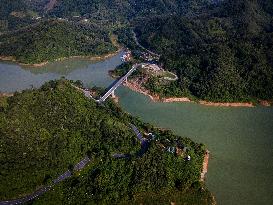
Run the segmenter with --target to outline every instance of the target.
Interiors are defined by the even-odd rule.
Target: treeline
[[[159,93],[164,96],[178,96],[182,94],[212,101],[222,101],[226,102],[255,100],[259,99],[268,100],[273,100],[273,60],[272,56],[273,40],[272,14],[273,6],[272,1],[253,1],[245,0],[235,1],[227,0],[218,6],[202,12],[200,15],[190,18],[178,16],[152,17],[149,21],[143,22],[136,22],[137,26],[136,31],[142,44],[155,51],[162,54],[161,62],[165,68],[177,74],[179,78],[178,81],[170,84],[161,89],[156,89],[160,82],[156,79],[151,79],[148,86],[152,90]]]
[[[18,197],[32,192],[41,185],[50,184],[53,179],[71,167],[87,154],[93,161],[84,169],[82,173],[74,173],[72,178],[64,182],[34,202],[34,204],[116,204],[120,203],[127,204],[137,204],[145,202],[145,204],[164,204],[174,201],[178,204],[212,204],[212,198],[210,192],[199,182],[204,153],[204,145],[194,143],[189,139],[176,136],[169,131],[161,131],[148,124],[145,124],[125,113],[109,99],[104,105],[100,105],[87,98],[73,87],[69,81],[63,79],[58,81],[50,81],[38,89],[24,91],[8,98],[0,99],[0,145],[1,149],[0,156],[0,201]],[[158,142],[152,141],[147,152],[141,157],[135,154],[140,150],[140,144],[128,123],[134,123],[142,132],[152,132],[159,138]],[[187,153],[192,157],[192,161],[185,161],[183,157],[176,156],[163,150],[159,143],[168,146],[179,143],[187,147]],[[127,153],[132,155],[130,159],[115,159],[111,156],[115,153]]]
[[[185,14],[194,15],[194,12],[200,11],[203,8],[215,4],[215,0],[193,0],[189,1],[171,0],[123,0],[125,1],[102,0],[98,1],[82,0],[75,1],[71,0],[61,0],[58,4],[50,13],[50,15],[62,16],[81,15],[85,15],[95,17],[93,18],[109,19],[109,18],[122,21],[131,20],[132,18],[142,16],[142,17],[156,15],[166,15],[178,13],[179,14]]]
[[[109,37],[106,37],[107,33],[117,30],[121,32],[120,28],[127,29],[129,22],[136,18],[146,19],[151,16],[157,15],[183,14],[191,16],[201,11],[202,9],[214,4],[214,0],[190,1],[180,1],[143,0],[139,1],[133,0],[120,1],[104,0],[100,1],[88,0],[81,0],[77,1],[69,0],[59,0],[52,10],[48,11],[44,8],[48,2],[47,0],[40,1],[20,0],[9,1],[4,0],[0,2],[0,55],[10,56],[15,57],[17,61],[28,64],[39,63],[45,61],[51,61],[55,59],[75,55],[100,55],[115,50],[109,41]],[[74,22],[73,24],[81,24],[85,18],[86,24],[93,25],[92,28],[72,25],[66,21]],[[64,18],[66,22],[52,22],[52,19],[56,19],[59,17]]]
[[[62,21],[48,20],[50,21],[45,21],[33,26],[28,27],[15,32],[1,35],[0,44],[0,56],[14,56],[16,60],[22,63],[32,64],[47,61],[51,61],[60,58],[72,56],[90,56],[106,54],[115,51],[116,49],[112,44],[108,31],[101,30],[98,26],[91,24],[85,25],[85,24]]]

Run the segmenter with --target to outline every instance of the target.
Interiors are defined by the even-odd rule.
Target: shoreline
[[[9,97],[14,96],[14,93],[0,92],[0,97]]]
[[[199,101],[199,104],[207,106],[222,107],[247,107],[252,108],[250,107],[255,107],[255,105],[254,104],[249,102],[243,103],[239,102],[227,103],[215,102],[203,101]]]
[[[205,180],[206,175],[208,172],[208,166],[209,162],[210,154],[209,150],[206,149],[203,161],[203,165],[201,174],[200,179],[203,183]]]
[[[86,59],[92,61],[96,61],[96,60],[100,61],[101,60],[105,60],[114,56],[123,50],[121,49],[123,48],[119,48],[114,52],[110,53],[101,55],[102,56],[74,56],[58,58],[52,61],[45,61],[40,63],[28,64],[22,63],[18,61],[12,56],[0,56],[0,61],[14,62],[15,63],[22,66],[26,66],[34,68],[38,68],[46,65],[49,63],[50,63],[67,60],[68,59]]]
[[[151,94],[149,90],[146,89],[136,82],[134,81],[129,81],[123,85],[134,91],[147,96],[154,102],[172,103],[177,102],[188,102],[195,103],[206,106],[219,107],[246,107],[251,108],[255,107],[255,104],[251,102],[234,102],[230,103],[220,102],[211,102],[202,100],[196,101],[194,101],[187,97],[176,97],[162,98],[158,95]],[[273,102],[259,100],[259,104],[263,106],[270,107],[272,103]]]

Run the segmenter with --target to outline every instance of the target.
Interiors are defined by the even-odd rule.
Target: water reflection
[[[117,65],[121,64],[121,60],[122,52],[121,52],[115,56],[104,61],[90,61],[83,59],[69,59],[62,61],[50,63],[42,67],[35,68],[31,67],[23,67],[15,64],[9,63],[4,62],[0,63],[0,92],[12,92],[30,88],[33,87],[39,87],[45,82],[50,80],[57,79],[63,76],[68,79],[75,80],[80,80],[87,86],[91,86],[95,85],[104,87],[108,85],[113,80],[108,76],[108,71],[115,68]]]
[[[62,61],[52,62],[40,67],[36,68],[26,66],[22,66],[23,69],[29,71],[34,74],[53,73],[55,73],[61,75],[67,75],[74,70],[81,69],[87,69],[90,64],[94,64],[98,62],[99,61],[91,61],[83,59],[69,59]]]

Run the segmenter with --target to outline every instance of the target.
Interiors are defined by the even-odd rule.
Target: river
[[[268,205],[273,203],[273,108],[269,107],[241,108],[213,107],[207,107],[192,103],[154,103],[147,97],[132,91],[125,87],[119,87],[116,93],[120,98],[120,105],[126,111],[136,116],[139,116],[143,121],[151,123],[157,126],[163,127],[171,129],[177,134],[189,137],[195,141],[205,143],[211,152],[211,155],[206,183],[211,192],[216,196],[217,203],[220,205]],[[122,53],[101,62],[94,62],[82,59],[71,59],[60,62],[54,62],[40,68],[32,68],[22,67],[12,63],[0,62],[0,91],[5,92],[10,92],[19,91],[27,88],[38,87],[46,81],[64,76],[68,79],[81,80],[87,86],[102,86],[106,87],[113,81],[108,75],[108,71],[121,63],[120,57]]]

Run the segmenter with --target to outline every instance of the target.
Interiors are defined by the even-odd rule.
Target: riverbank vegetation
[[[0,156],[0,200],[16,198],[32,192],[42,185],[50,184],[52,180],[76,163],[86,155],[92,159],[90,165],[80,173],[74,173],[73,177],[62,183],[33,203],[36,204],[81,204],[85,203],[94,204],[137,204],[141,203],[148,204],[165,204],[173,201],[177,204],[212,204],[213,200],[211,194],[200,181],[200,176],[205,150],[204,145],[194,143],[189,139],[173,135],[172,132],[155,129],[152,125],[146,124],[122,111],[115,103],[109,100],[103,106],[87,98],[66,80],[62,79],[58,81],[51,81],[43,85],[40,89],[26,90],[11,97],[2,97],[0,103],[0,145],[1,149]],[[160,141],[151,141],[148,151],[142,156],[136,155],[140,149],[140,144],[128,123],[135,124],[142,133],[154,133]],[[182,157],[167,152],[161,146],[173,146],[178,143],[187,147],[187,153],[193,160],[187,161]],[[127,153],[132,155],[130,159],[115,159],[111,156],[115,153]]]

